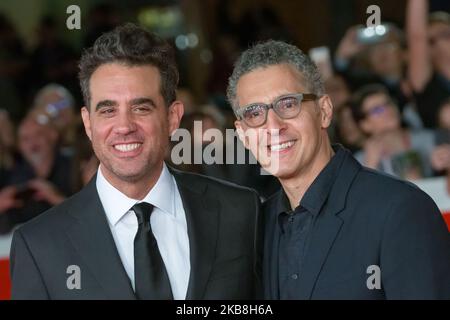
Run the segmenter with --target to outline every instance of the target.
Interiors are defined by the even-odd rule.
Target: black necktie
[[[150,216],[153,210],[153,205],[143,202],[135,205],[132,208],[137,217],[138,223],[138,230],[134,240],[134,254],[135,276],[135,292],[138,299],[145,300],[172,300],[173,296],[171,290],[170,284],[166,269],[158,248],[157,242],[153,234],[150,223]]]

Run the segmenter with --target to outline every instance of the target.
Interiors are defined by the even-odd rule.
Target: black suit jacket
[[[60,205],[55,207],[21,227],[14,233],[11,251],[12,299],[136,299],[133,290],[118,253],[101,203],[98,195],[94,178],[84,189]],[[186,214],[190,247],[191,271],[186,299],[251,299],[255,297],[256,278],[255,273],[255,229],[259,203],[258,195],[252,190],[217,180],[197,175],[172,170],[180,192]],[[66,273],[69,265],[79,266],[81,273],[81,289],[68,289],[67,280],[71,273]]]
[[[311,231],[311,240],[298,279],[298,299],[450,299],[450,236],[441,214],[430,197],[413,185],[363,167],[357,162],[349,152],[346,152],[336,179]],[[273,255],[279,243],[279,228],[277,224],[277,215],[274,211],[281,196],[281,191],[263,205],[265,231],[263,269],[263,283],[266,298],[275,300],[278,296],[278,257]],[[369,289],[366,282],[373,284],[371,276],[376,273],[369,266],[379,266],[381,273],[381,289]]]

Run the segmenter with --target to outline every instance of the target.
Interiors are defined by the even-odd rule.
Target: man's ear
[[[325,129],[326,129],[330,126],[333,116],[333,105],[331,100],[329,96],[325,95],[319,99],[318,104],[319,102],[320,113],[321,127]]]
[[[236,130],[237,133],[240,140],[243,144],[246,149],[249,149],[249,144],[248,137],[246,136],[241,124],[241,122],[240,120],[236,120],[234,123]]]
[[[169,134],[172,135],[175,130],[179,128],[180,123],[184,113],[184,106],[182,102],[180,101],[174,101],[168,110],[169,131]]]
[[[88,108],[84,106],[81,110],[81,114],[85,130],[86,133],[90,140],[92,140],[92,136],[90,114]]]

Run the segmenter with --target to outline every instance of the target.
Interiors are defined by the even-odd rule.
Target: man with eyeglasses
[[[228,97],[237,117],[235,124],[241,140],[253,153],[264,169],[279,179],[282,189],[264,203],[263,279],[265,298],[273,299],[450,299],[450,237],[440,212],[430,197],[411,184],[381,174],[361,166],[348,151],[338,145],[331,146],[327,131],[332,118],[333,108],[330,98],[325,94],[322,80],[317,68],[299,49],[286,43],[271,40],[251,47],[241,55],[229,80]]]

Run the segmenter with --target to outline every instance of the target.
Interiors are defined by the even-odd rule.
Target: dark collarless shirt
[[[310,246],[309,240],[316,221],[323,206],[327,199],[336,178],[345,155],[345,151],[341,147],[335,146],[335,154],[309,187],[301,200],[299,205],[292,211],[289,202],[284,190],[279,199],[277,208],[279,235],[280,236],[278,248],[274,247],[273,257],[278,257],[279,299],[297,299],[297,293],[301,284],[302,276],[302,267],[307,256],[307,253]]]

